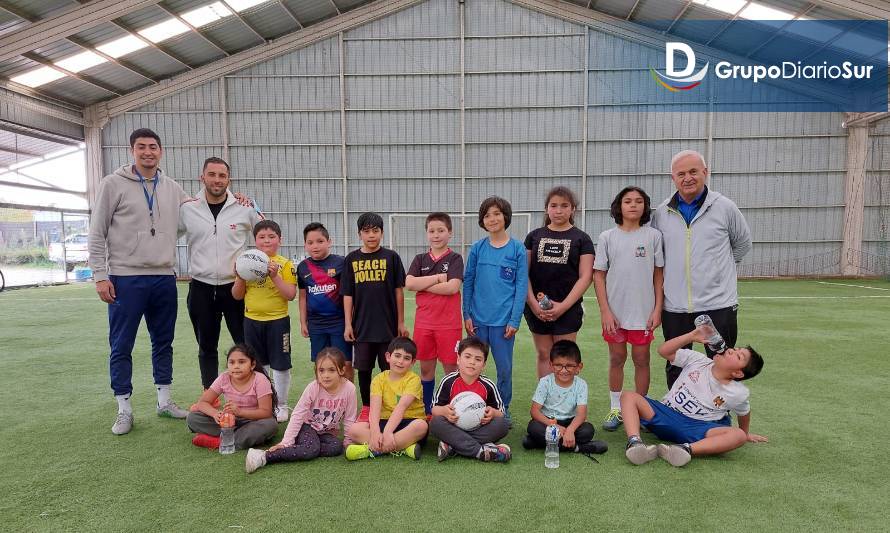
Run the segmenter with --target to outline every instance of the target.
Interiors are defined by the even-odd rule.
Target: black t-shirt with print
[[[405,270],[400,257],[395,251],[382,247],[372,253],[363,253],[360,249],[350,252],[345,259],[345,264],[341,278],[340,292],[344,296],[351,296],[353,300],[353,331],[357,342],[388,342],[398,334],[397,308],[395,294],[396,289],[405,286]]]
[[[575,227],[562,231],[553,231],[545,226],[534,230],[527,235],[524,244],[526,249],[531,252],[531,262],[528,275],[533,294],[542,292],[554,301],[562,301],[567,297],[579,277],[579,264],[581,255],[594,254],[594,246],[591,238],[583,231]]]

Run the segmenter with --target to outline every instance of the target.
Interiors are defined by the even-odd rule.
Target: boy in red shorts
[[[417,345],[420,364],[424,408],[427,415],[431,413],[432,402],[435,385],[436,361],[441,361],[445,375],[457,370],[457,346],[461,339],[461,298],[460,291],[463,277],[464,265],[462,256],[448,247],[452,233],[452,221],[448,214],[441,212],[433,212],[426,219],[425,226],[430,249],[414,258],[407,272],[405,287],[409,290],[417,292],[414,334],[414,340]]]

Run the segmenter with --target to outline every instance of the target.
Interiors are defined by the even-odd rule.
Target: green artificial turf
[[[0,456],[0,528],[6,531],[113,530],[190,531],[431,531],[642,530],[742,531],[887,530],[882,514],[888,502],[887,410],[890,282],[866,280],[741,281],[740,344],[753,344],[765,358],[764,373],[747,383],[752,393],[752,431],[769,436],[769,444],[748,445],[722,457],[698,459],[679,470],[660,460],[636,468],[623,457],[624,433],[597,432],[611,447],[598,464],[582,456],[563,454],[557,471],[543,468],[543,453],[523,451],[520,444],[536,379],[532,342],[524,325],[519,334],[514,357],[514,428],[506,439],[515,452],[510,464],[484,464],[460,458],[437,464],[433,441],[420,462],[394,456],[349,463],[342,457],[265,468],[249,476],[244,473],[244,451],[228,457],[192,446],[184,423],[155,416],[148,339],[143,326],[134,350],[135,428],[128,436],[113,436],[110,431],[116,410],[107,375],[107,318],[91,284],[0,292],[0,404],[3,452]],[[590,386],[591,421],[598,427],[607,410],[606,347],[600,336],[597,307],[590,291],[586,302],[587,320],[579,338],[585,365],[582,375]],[[181,284],[175,355],[173,399],[186,407],[200,394],[195,342],[185,307],[186,285]],[[311,376],[307,341],[296,340],[291,406]],[[653,351],[651,396],[660,397],[665,391],[662,362]],[[625,382],[632,385],[632,364],[627,362]],[[407,302],[409,325],[414,301]]]

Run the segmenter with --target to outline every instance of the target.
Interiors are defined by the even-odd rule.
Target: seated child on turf
[[[530,413],[532,418],[527,427],[527,433],[522,442],[524,448],[529,449],[542,448],[546,446],[545,433],[548,426],[556,425],[560,436],[560,446],[563,451],[574,451],[584,453],[603,453],[606,448],[606,442],[593,440],[595,429],[587,420],[588,385],[579,375],[583,367],[580,350],[577,344],[573,341],[563,339],[554,343],[550,351],[550,365],[553,372],[540,379],[533,397]]]
[[[746,442],[766,442],[767,438],[749,432],[750,419],[749,390],[740,381],[756,376],[763,368],[763,359],[752,347],[730,348],[710,360],[705,354],[681,348],[695,341],[703,343],[707,337],[700,327],[684,335],[667,341],[658,348],[659,354],[672,364],[683,369],[671,389],[660,402],[627,390],[621,395],[621,408],[628,441],[625,455],[634,464],[643,464],[659,456],[674,466],[685,466],[693,455],[709,455],[723,453],[740,447]],[[673,445],[660,444],[646,446],[640,437],[641,424],[661,439],[677,443]],[[738,415],[738,429],[731,426],[730,410]]]
[[[320,350],[315,359],[315,379],[307,385],[295,407],[281,442],[266,450],[250,449],[247,454],[245,466],[248,474],[267,464],[279,462],[301,461],[322,457],[339,456],[343,451],[343,444],[338,438],[341,421],[345,436],[356,419],[357,409],[355,387],[345,376],[345,357],[338,348],[327,347]]]
[[[281,228],[275,221],[264,220],[255,225],[253,231],[257,249],[269,256],[268,275],[260,280],[247,282],[235,273],[235,281],[232,288],[232,294],[235,300],[245,300],[244,340],[254,350],[262,366],[271,373],[278,395],[278,402],[274,408],[278,422],[288,421],[288,398],[291,375],[290,322],[287,304],[296,296],[296,273],[292,261],[278,254],[281,241]]]
[[[227,356],[227,370],[220,375],[202,395],[196,404],[196,410],[188,413],[187,420],[188,429],[197,434],[192,441],[194,445],[212,448],[219,448],[221,423],[225,415],[230,414],[235,417],[235,449],[244,449],[264,443],[273,437],[277,430],[277,423],[273,415],[273,408],[276,398],[275,390],[251,348],[243,344],[237,344],[229,350]],[[221,394],[225,395],[226,403],[222,410],[215,409],[212,404],[217,401]]]
[[[440,440],[437,456],[440,462],[452,456],[457,455],[488,461],[507,462],[511,457],[511,450],[507,444],[494,444],[507,435],[509,428],[508,422],[504,418],[503,403],[495,383],[482,374],[487,361],[489,348],[487,344],[475,337],[468,337],[460,341],[458,348],[457,370],[444,376],[435,394],[429,432]],[[478,394],[486,403],[485,413],[478,428],[469,431],[456,426],[458,418],[454,408],[450,404],[455,396],[468,391]]]
[[[420,448],[425,440],[428,428],[422,402],[422,392],[419,376],[411,371],[417,352],[416,344],[407,337],[395,337],[389,344],[385,354],[389,369],[378,374],[371,382],[369,422],[355,422],[348,433],[348,438],[357,443],[347,447],[346,458],[350,460],[362,459],[388,453],[399,455],[403,453],[414,459],[420,459]]]
[[[463,277],[464,267],[462,256],[449,248],[449,241],[452,235],[452,218],[444,212],[433,212],[427,216],[425,226],[427,239],[430,246],[429,250],[415,256],[408,270],[405,283],[407,290],[416,291],[416,309],[413,339],[417,342],[424,405],[428,415],[431,411],[433,394],[435,386],[436,360],[441,361],[445,375],[456,371],[456,348],[462,337],[461,299],[460,290]]]
[[[331,253],[331,242],[328,230],[320,222],[311,222],[303,230],[305,247],[308,257],[297,265],[301,335],[310,339],[310,358],[314,362],[319,351],[330,346],[338,348],[345,357],[345,377],[351,381],[353,377],[352,360],[352,345],[344,339],[345,319],[342,296],[340,291],[341,275],[345,266],[345,257]]]

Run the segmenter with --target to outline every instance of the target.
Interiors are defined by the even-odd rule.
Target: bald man
[[[677,191],[656,208],[650,224],[662,232],[664,249],[664,303],[662,315],[662,329],[665,341],[680,336],[695,328],[694,319],[701,314],[708,314],[729,347],[734,347],[737,337],[738,296],[737,291],[737,265],[752,247],[749,226],[734,202],[707,187],[709,171],[703,156],[694,150],[683,150],[672,157],[671,164],[671,177]],[[680,374],[682,369],[666,363],[667,385],[669,389]],[[706,347],[709,358],[715,354]]]

